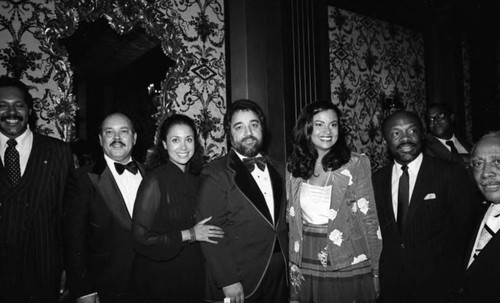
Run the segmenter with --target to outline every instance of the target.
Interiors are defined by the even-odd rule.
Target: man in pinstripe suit
[[[62,198],[67,175],[72,166],[72,154],[68,145],[58,140],[32,132],[28,126],[28,122],[32,109],[32,98],[26,85],[16,79],[0,77],[0,156],[2,160],[0,168],[0,302],[57,302],[59,286],[62,269],[60,227]]]
[[[423,127],[420,118],[413,112],[400,111],[393,114],[384,121],[382,127],[383,135],[394,161],[375,173],[372,180],[383,241],[383,248],[380,260],[380,302],[403,302],[407,303],[436,302],[447,302],[451,300],[462,265],[469,230],[470,216],[473,204],[477,199],[473,185],[461,165],[422,154]]]

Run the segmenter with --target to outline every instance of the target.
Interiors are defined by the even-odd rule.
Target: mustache
[[[488,186],[493,185],[491,186],[496,186],[500,185],[500,181],[488,180],[484,180],[480,182],[480,185],[483,186]]]
[[[248,136],[247,136],[241,139],[243,140],[240,141],[244,141],[248,139],[254,139],[252,140],[257,141],[259,140],[255,137],[251,135],[250,135]]]
[[[120,140],[114,140],[108,145],[111,146],[115,144],[120,144],[121,146],[125,146],[127,145]]]
[[[0,118],[0,121],[4,122],[8,119],[16,119],[22,121],[23,119],[24,118],[20,115],[16,114],[11,114],[4,116]]]
[[[416,145],[414,143],[408,142],[403,142],[405,143],[401,143],[397,145],[398,150],[399,149],[403,147],[405,145],[409,145],[413,147],[414,148],[416,148]]]

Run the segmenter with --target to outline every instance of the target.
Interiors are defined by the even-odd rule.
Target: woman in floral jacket
[[[289,235],[290,239],[290,275],[292,287],[291,302],[375,302],[378,290],[378,264],[382,246],[382,242],[371,180],[371,172],[369,160],[364,154],[350,153],[340,132],[340,111],[330,102],[323,101],[312,103],[306,106],[301,113],[294,131],[293,150],[288,160],[287,168],[288,172],[287,183]]]

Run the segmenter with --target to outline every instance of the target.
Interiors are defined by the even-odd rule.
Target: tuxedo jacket
[[[454,162],[463,164],[467,164],[466,161],[468,161],[468,153],[470,153],[471,147],[465,140],[457,139],[463,147],[467,150],[467,154],[454,154],[445,146],[437,139],[431,134],[427,134],[424,146],[424,152],[429,155],[438,158]]]
[[[131,271],[135,255],[130,235],[132,222],[123,197],[115,180],[103,156],[93,165],[77,169],[69,178],[66,191],[64,214],[64,221],[65,259],[66,263],[68,287],[71,295],[75,298],[92,293],[98,292],[101,302],[127,302],[130,298],[130,291]],[[144,176],[145,171],[142,165],[138,163],[140,173]]]
[[[241,281],[246,298],[251,297],[258,287],[265,273],[276,246],[279,245],[283,259],[283,265],[286,271],[288,257],[286,251],[288,245],[287,226],[285,216],[286,209],[284,185],[281,177],[274,167],[269,163],[267,165],[273,189],[274,201],[274,224],[264,197],[257,184],[236,153],[232,150],[225,156],[212,162],[202,171],[198,205],[197,210],[198,220],[212,216],[208,223],[222,227],[225,233],[223,239],[217,239],[218,244],[212,244],[202,241],[202,248],[207,264],[207,283],[206,300],[211,301],[223,301],[224,295],[221,288]]]
[[[68,145],[59,140],[39,134],[33,132],[33,142],[26,168],[19,183],[14,188],[10,188],[6,170],[4,166],[0,164],[0,302],[56,302],[62,270],[61,241],[61,231],[60,222],[61,218],[63,193],[68,172],[73,168],[72,154]]]
[[[488,208],[489,204],[484,204],[481,213],[483,215],[477,218],[476,223],[477,223],[469,243],[464,262],[464,272],[458,288],[457,296],[458,302],[493,302],[498,301],[498,280],[500,273],[500,264],[499,260],[500,252],[500,233],[498,233],[490,239],[490,240],[474,260],[468,268],[469,259],[473,251],[476,237],[480,231],[480,225]]]
[[[391,181],[393,164],[385,167],[376,172],[373,177],[373,184],[383,242],[383,246],[380,263],[381,302],[446,302],[453,293],[462,265],[467,238],[467,229],[470,225],[470,212],[472,203],[476,197],[474,188],[463,167],[457,164],[424,155],[411,198],[406,220],[401,233],[398,228],[393,210]]]

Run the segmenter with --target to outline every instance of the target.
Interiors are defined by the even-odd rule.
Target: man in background
[[[462,164],[465,166],[469,166],[469,158],[470,146],[463,140],[456,137],[453,128],[453,124],[455,120],[455,115],[449,105],[444,103],[433,103],[428,106],[426,115],[426,119],[429,133],[426,138],[425,147],[425,153],[438,158]]]
[[[104,154],[94,164],[79,169],[69,178],[66,191],[64,221],[65,249],[68,287],[73,298],[79,303],[112,302],[121,303],[132,302],[130,290],[132,264],[135,256],[130,236],[133,208],[136,194],[144,173],[143,166],[132,159],[131,154],[137,139],[137,135],[130,119],[123,114],[115,113],[106,117],[100,126],[99,139]]]
[[[33,100],[26,85],[20,81],[9,77],[0,77],[0,155],[2,162],[0,169],[0,302],[57,302],[59,296],[60,280],[62,271],[61,240],[61,218],[63,193],[67,176],[73,165],[70,146],[59,140],[32,132],[28,125],[28,121],[32,112]]]

